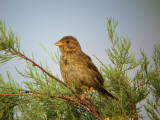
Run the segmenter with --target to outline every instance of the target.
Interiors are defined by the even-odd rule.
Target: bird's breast
[[[96,76],[92,73],[91,69],[87,66],[87,64],[83,58],[84,57],[77,57],[79,56],[73,57],[75,56],[71,57],[68,56],[66,57],[61,56],[60,61],[60,69],[62,77],[65,83],[69,85],[72,84],[74,84],[76,89],[79,89],[77,90],[81,91],[87,88],[88,90],[88,87],[95,86],[97,83]]]

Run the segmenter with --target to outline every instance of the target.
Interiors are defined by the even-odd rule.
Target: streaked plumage
[[[60,63],[60,68],[61,74],[65,83],[69,85],[73,84],[78,93],[89,90],[92,87],[99,92],[102,96],[107,97],[116,98],[103,86],[104,81],[96,66],[95,66],[90,57],[85,54],[81,49],[80,45],[76,39],[77,38],[75,38],[71,36],[65,36],[59,41],[54,44],[58,46],[61,52]]]

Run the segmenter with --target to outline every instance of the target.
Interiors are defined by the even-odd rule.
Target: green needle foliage
[[[0,119],[7,120],[12,120],[13,117],[16,110],[15,111],[14,107],[15,109],[18,104],[18,100],[19,102],[20,98],[16,96],[0,96]],[[21,87],[11,78],[9,73],[7,71],[7,74],[9,82],[6,82],[6,84],[3,80],[2,75],[0,75],[0,93],[4,93],[13,94],[19,93],[18,89],[21,89]]]
[[[108,107],[110,115],[113,116],[113,113],[118,116],[122,116],[126,119],[132,118],[137,119],[141,117],[139,113],[141,107],[137,108],[137,104],[146,98],[146,97],[149,93],[149,89],[148,84],[146,84],[147,81],[144,68],[143,66],[148,66],[148,64],[146,64],[146,60],[143,59],[143,55],[142,53],[142,58],[140,60],[136,60],[134,54],[129,52],[130,46],[131,48],[131,43],[130,39],[126,36],[127,37],[118,37],[116,33],[115,32],[116,26],[117,28],[118,21],[115,20],[109,17],[107,25],[107,28],[109,39],[112,45],[112,48],[108,48],[106,51],[110,59],[112,64],[106,65],[104,65],[100,68],[103,76],[106,80],[106,86],[116,94],[119,100],[118,105],[108,103],[107,107]],[[133,71],[136,70],[135,75],[134,77],[129,77],[128,73]]]
[[[6,36],[6,30],[5,23],[2,23],[1,19],[0,21],[0,52],[1,50],[3,54],[0,54],[0,64],[4,64],[5,63],[14,57],[16,57],[13,55],[19,52],[20,52],[20,44],[17,34],[15,35],[13,31],[12,32],[11,27],[8,33],[8,36]]]
[[[160,44],[155,45],[152,60],[153,58],[153,65],[148,59],[144,51],[141,50],[141,58],[137,60],[136,59],[133,53],[130,52],[132,41],[126,36],[119,37],[116,32],[116,28],[118,24],[118,21],[112,18],[108,18],[107,23],[107,29],[109,41],[112,45],[112,47],[107,49],[106,52],[111,62],[111,64],[104,65],[98,58],[98,60],[103,64],[98,67],[100,67],[100,71],[105,81],[105,86],[120,100],[116,101],[116,100],[102,98],[95,90],[90,94],[95,106],[91,102],[87,101],[88,105],[93,105],[93,109],[95,107],[98,114],[104,119],[119,120],[132,119],[137,120],[145,116],[140,115],[142,110],[141,108],[145,105],[138,105],[146,98],[149,93],[153,93],[153,100],[148,100],[145,106],[147,112],[150,119],[158,120],[159,118],[160,104],[159,100],[160,96]],[[38,67],[37,63],[34,63],[34,57],[30,60],[20,52],[20,42],[16,34],[10,29],[7,35],[6,32],[6,28],[4,23],[0,20],[0,65],[4,64],[11,59],[15,57],[19,57],[26,60],[26,69],[23,71],[19,71],[17,68],[17,73],[28,80],[24,81],[23,83],[25,86],[25,90],[15,81],[11,78],[9,73],[7,73],[8,77],[8,82],[4,82],[2,75],[0,75],[0,119],[7,120],[11,120],[15,119],[20,120],[31,120],[29,119],[38,120],[40,119],[45,120],[95,120],[97,119],[94,114],[92,114],[79,104],[73,101],[67,99],[74,95],[72,91],[71,91],[60,82],[57,81],[46,73],[52,73],[47,64],[45,66],[41,64]],[[54,53],[46,51],[48,50],[42,45],[41,45],[46,52],[51,58],[55,63],[59,65],[59,52],[57,51]],[[132,76],[128,74],[132,72]],[[77,100],[74,97],[73,100]],[[72,88],[74,91],[74,86]],[[59,78],[58,76],[55,77]]]
[[[150,79],[148,83],[150,86],[151,91],[153,95],[153,99],[151,100],[148,99],[147,101],[147,105],[145,105],[145,108],[150,119],[153,120],[159,120],[160,118],[160,45],[158,42],[158,44],[154,46],[154,53],[152,57],[153,61],[154,62],[152,66],[154,67],[154,68],[150,70],[150,74],[149,75]]]

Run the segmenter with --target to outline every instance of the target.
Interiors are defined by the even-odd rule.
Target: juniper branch
[[[43,68],[32,60],[27,57],[21,53],[20,52],[15,54],[15,52],[11,53],[16,56],[24,59],[30,62],[35,66],[36,66],[41,70],[44,72],[50,77],[54,79],[62,84],[66,87],[74,94],[76,95],[74,96],[80,100],[81,101],[79,101],[72,99],[62,96],[56,95],[51,95],[50,97],[54,98],[52,97],[54,97],[63,99],[74,102],[81,106],[96,117],[101,120],[102,120],[101,116],[99,115],[95,109],[95,107],[92,108],[85,100],[81,99],[81,97],[74,92],[73,89],[63,82],[48,72]],[[37,94],[39,95],[27,95],[30,96],[40,96],[42,97],[47,95],[41,94]],[[23,94],[17,94],[18,97],[18,95],[21,96],[26,96]],[[7,94],[10,95],[17,95],[15,94]],[[92,104],[93,106],[93,102],[91,102]],[[4,95],[6,94],[1,94]]]
[[[93,101],[89,100],[93,106],[93,108],[89,103],[88,104],[84,98],[84,100],[78,95],[74,92],[74,90],[62,81],[50,73],[48,72],[43,68],[35,62],[20,52],[20,47],[19,40],[17,36],[18,35],[14,36],[14,34],[10,28],[10,30],[8,34],[8,36],[6,36],[6,31],[5,24],[2,23],[2,21],[0,21],[0,51],[1,51],[0,55],[0,59],[1,63],[6,63],[6,62],[14,57],[18,57],[30,62],[32,65],[37,67],[46,74],[50,77],[57,81],[70,90],[75,96],[78,100],[69,98],[70,97],[66,97],[58,95],[50,95],[34,93],[31,91],[27,91],[24,93],[33,93],[31,94],[6,94],[4,93],[0,94],[0,95],[5,96],[33,96],[37,97],[37,96],[41,97],[48,96],[52,98],[58,98],[73,102],[79,105],[85,109],[87,111],[96,117],[97,119],[102,120],[102,118],[97,112],[93,103]],[[24,91],[26,90],[21,90]]]
[[[69,97],[62,96],[58,95],[49,95],[37,93],[34,93],[31,91],[30,90],[29,93],[33,93],[32,94],[12,94],[0,93],[0,96],[21,96],[36,97],[45,97],[58,98],[69,101],[73,102],[83,107],[84,109],[92,114],[100,120],[103,120],[99,114],[97,112],[94,104],[92,100],[88,98],[85,98],[89,101],[91,101],[89,102],[93,105],[93,109],[85,100],[76,100]],[[26,90],[27,93],[29,91]],[[24,91],[26,91],[24,90],[22,90]]]

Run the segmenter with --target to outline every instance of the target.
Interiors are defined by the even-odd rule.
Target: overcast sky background
[[[107,18],[111,16],[118,20],[118,25],[116,31],[119,36],[123,36],[127,35],[132,41],[131,52],[133,52],[138,60],[140,56],[140,48],[145,51],[150,60],[153,52],[153,47],[158,41],[160,44],[160,0],[94,0],[30,0],[0,0],[0,19],[5,21],[8,30],[10,26],[14,32],[17,32],[20,39],[21,45],[21,50],[24,51],[26,56],[31,57],[33,52],[35,59],[38,64],[41,60],[42,63],[48,62],[47,63],[50,67],[52,71],[53,75],[60,74],[58,65],[54,64],[49,57],[44,51],[40,45],[40,43],[44,45],[49,51],[55,52],[59,48],[53,44],[64,36],[71,35],[77,38],[80,43],[82,50],[86,53],[92,58],[95,63],[99,63],[93,56],[94,53],[104,64],[109,64],[110,62],[105,51],[106,48],[111,48],[111,45],[109,41],[107,36],[107,32],[106,28]],[[6,64],[0,67],[0,73],[3,74],[5,80],[7,80],[6,75],[6,71],[10,72],[12,77],[20,83],[25,80],[17,74],[15,70],[15,65],[19,70],[23,70],[25,67],[25,61],[21,60],[13,59]]]

